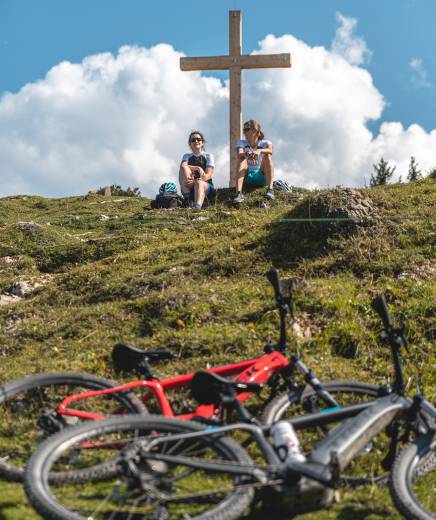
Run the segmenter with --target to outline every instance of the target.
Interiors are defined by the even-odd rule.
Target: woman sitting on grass
[[[214,170],[214,160],[213,155],[205,152],[204,147],[205,142],[203,134],[198,131],[194,131],[189,135],[188,142],[192,152],[184,154],[180,165],[179,176],[179,180],[183,197],[188,205],[197,209],[201,209],[206,196],[210,196],[214,190],[212,179],[212,175]]]
[[[243,124],[243,130],[245,139],[241,139],[235,144],[238,151],[238,168],[236,178],[236,196],[233,203],[239,204],[244,201],[244,196],[242,192],[243,186],[246,188],[267,186],[266,196],[272,200],[275,198],[273,189],[274,173],[274,167],[272,159],[272,145],[271,141],[265,140],[260,124],[254,120],[250,120]]]

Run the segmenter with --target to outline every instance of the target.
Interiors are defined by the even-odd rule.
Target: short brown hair
[[[244,127],[249,125],[250,127],[255,129],[259,140],[261,140],[265,137],[263,132],[262,132],[260,123],[255,120],[251,119],[247,121],[246,121],[243,126]]]

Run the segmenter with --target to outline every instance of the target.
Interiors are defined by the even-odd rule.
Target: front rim
[[[388,480],[386,471],[392,461],[388,456],[390,441],[389,430],[381,433],[366,446],[347,468],[347,473],[343,478],[351,485],[359,485],[366,482],[384,483]],[[310,413],[324,412],[329,408],[317,395],[312,388],[306,387],[300,398],[294,394],[283,394],[278,396],[269,404],[263,416],[264,422],[272,423],[281,419],[292,418]],[[370,384],[350,381],[333,381],[322,384],[341,406],[373,401],[378,395],[378,387]],[[303,450],[307,456],[316,445],[336,425],[332,424],[328,429],[319,427],[297,430],[297,435],[302,445]]]
[[[70,435],[58,435],[54,442],[41,448],[31,459],[26,487],[29,497],[39,512],[51,518],[91,518],[95,519],[112,518],[181,518],[214,518],[217,513],[233,519],[235,507],[241,513],[251,500],[252,492],[248,489],[238,487],[242,478],[199,470],[141,458],[141,452],[148,440],[183,431],[194,431],[202,428],[184,421],[153,420],[140,421],[126,417],[125,421],[103,421],[92,429],[80,428]],[[200,459],[247,463],[251,460],[239,447],[230,442],[202,437],[194,441],[162,442],[157,450],[161,453],[182,455]],[[50,482],[50,472],[62,469],[74,470],[73,466],[80,465],[83,472],[85,464],[96,465],[95,457],[111,457],[118,456],[117,474],[93,483]],[[85,443],[94,444],[94,452],[77,453],[77,448]],[[69,457],[75,451],[74,460]]]
[[[425,514],[432,518],[436,518],[436,505],[435,501],[436,491],[436,445],[423,447],[414,457],[407,471],[406,478],[406,484],[409,494],[413,499],[422,509]]]
[[[118,383],[84,374],[57,373],[34,376],[11,382],[3,386],[0,398],[0,474],[11,480],[21,480],[24,473],[24,467],[35,448],[48,437],[62,430],[82,422],[77,417],[60,415],[55,412],[64,398],[75,393],[80,393],[91,390],[100,390],[113,387]],[[138,413],[139,409],[130,399],[128,395],[117,393],[104,397],[80,400],[75,408],[84,411],[90,411],[107,415],[125,412]]]

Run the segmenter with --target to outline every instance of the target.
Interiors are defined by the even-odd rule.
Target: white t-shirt
[[[248,140],[244,139],[239,139],[235,146],[238,149],[243,148],[244,152],[249,153],[254,151],[257,149],[268,148],[272,145],[271,141],[264,139],[258,142],[257,146],[253,148],[248,142]],[[256,170],[261,167],[264,154],[260,153],[257,160],[250,160],[248,165],[250,170]]]
[[[195,154],[192,152],[190,153],[185,153],[182,158],[182,162],[186,162],[189,164],[193,164],[197,165],[204,164],[203,169],[210,167],[214,168],[214,155],[204,152],[199,153],[201,154]],[[194,159],[201,159],[199,161]]]

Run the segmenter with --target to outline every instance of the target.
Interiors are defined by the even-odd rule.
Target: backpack
[[[183,197],[173,192],[166,192],[157,195],[155,200],[151,200],[151,209],[174,209],[182,207],[184,203]]]

